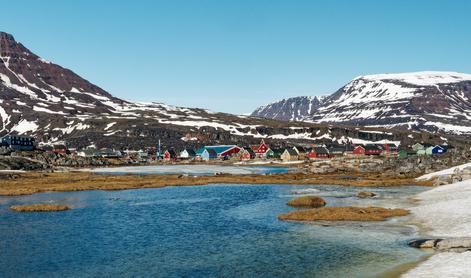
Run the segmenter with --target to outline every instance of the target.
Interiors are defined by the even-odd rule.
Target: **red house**
[[[265,143],[263,139],[262,139],[259,145],[252,145],[251,148],[257,156],[264,156],[269,149],[269,146]]]
[[[365,151],[365,155],[378,155],[382,154],[383,150],[379,146],[375,145],[367,145],[364,147]]]
[[[245,148],[243,151],[243,152],[240,158],[242,160],[247,160],[254,159],[256,156],[252,149],[248,148]]]
[[[329,158],[329,152],[327,148],[323,147],[314,147],[307,155],[310,159],[319,158]]]
[[[177,157],[176,153],[174,152],[176,151],[170,150],[166,150],[163,155],[163,159],[168,161],[171,160],[175,160]]]
[[[365,148],[362,146],[356,146],[353,151],[353,154],[356,155],[365,155]]]
[[[57,154],[70,154],[70,153],[66,146],[64,145],[54,145],[53,148],[53,152]]]
[[[384,144],[383,147],[383,149],[385,153],[393,155],[397,155],[398,153],[398,147],[394,144]]]
[[[230,157],[240,152],[241,148],[240,148],[236,146],[233,146],[228,149],[222,152],[218,152],[219,156],[223,158],[226,157]]]

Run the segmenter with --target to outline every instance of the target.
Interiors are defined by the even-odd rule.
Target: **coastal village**
[[[272,145],[262,139],[259,144],[245,146],[231,145],[210,145],[202,146],[196,149],[188,148],[179,150],[172,148],[163,149],[159,144],[155,147],[142,150],[129,150],[101,149],[92,148],[78,149],[68,148],[66,144],[38,144],[34,137],[26,136],[8,135],[0,139],[4,154],[9,153],[5,150],[10,150],[10,155],[14,156],[21,152],[36,151],[56,154],[62,156],[75,157],[120,159],[132,163],[149,163],[157,161],[166,162],[191,161],[209,162],[214,161],[275,161],[288,163],[296,161],[323,160],[345,157],[390,157],[405,158],[413,156],[432,156],[444,154],[455,147],[451,145],[434,145],[424,142],[418,142],[410,146],[399,146],[393,143],[375,144],[329,144],[294,145],[283,148]]]

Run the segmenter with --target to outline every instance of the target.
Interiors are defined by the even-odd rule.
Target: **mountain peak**
[[[13,41],[15,40],[13,36],[13,35],[10,34],[5,32],[0,31],[0,40],[8,40]]]
[[[438,71],[420,71],[422,72],[398,73],[378,74],[361,76],[354,79],[353,81],[361,79],[371,81],[385,81],[396,80],[401,82],[419,86],[434,86],[439,84],[456,83],[464,81],[471,81],[471,74],[460,73],[456,72]]]

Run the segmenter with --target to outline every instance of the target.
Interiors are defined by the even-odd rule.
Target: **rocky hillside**
[[[299,96],[301,97],[296,97],[284,99],[280,101],[274,102],[264,106],[257,108],[252,114],[252,116],[263,118],[274,119],[278,120],[291,121],[300,121],[304,119],[306,115],[310,115],[316,111],[320,107],[323,97],[313,96]]]
[[[424,134],[405,132],[388,132],[347,127],[334,127],[327,124],[293,123],[212,112],[202,109],[193,109],[171,106],[159,103],[142,103],[123,100],[115,97],[69,70],[40,58],[14,39],[10,34],[0,32],[0,136],[11,134],[33,135],[44,143],[65,142],[71,147],[85,147],[89,146],[123,148],[138,148],[155,146],[160,139],[165,147],[180,147],[207,144],[230,143],[246,144],[257,142],[262,138],[281,144],[295,141],[300,142],[332,141],[343,142],[355,140],[384,141],[403,141],[420,140]],[[306,99],[305,107],[295,117],[314,109],[318,100]],[[440,142],[439,136],[433,139]]]
[[[445,134],[451,134],[464,135],[471,134],[471,75],[451,72],[416,72],[418,73],[386,74],[363,76],[354,79],[333,94],[323,99],[316,109],[305,112],[290,120],[297,120],[321,123],[333,123],[368,127],[401,128],[417,131],[437,132]],[[270,105],[270,109],[264,109],[261,115],[258,108],[252,115],[266,118],[281,119],[278,115],[289,115],[297,112],[300,104],[294,97],[291,106],[281,106],[276,103]],[[286,103],[289,99],[280,101],[279,103]]]

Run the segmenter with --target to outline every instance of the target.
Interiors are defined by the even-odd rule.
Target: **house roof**
[[[196,154],[195,150],[191,149],[187,149],[189,148],[183,150],[187,152],[189,156],[196,156]]]
[[[329,154],[329,150],[327,148],[323,147],[314,147],[313,150],[316,154]]]
[[[213,149],[206,149],[206,150],[208,153],[210,157],[217,157],[218,155],[218,153]]]
[[[377,150],[382,150],[382,148],[381,148],[377,145],[371,144],[367,144],[369,145],[365,145],[364,148],[365,150],[369,150],[370,151],[374,150],[379,151]]]
[[[298,152],[292,148],[286,148],[285,151],[289,153],[288,154],[297,156],[298,154]]]
[[[167,151],[170,155],[171,156],[176,156],[176,152],[174,150],[170,149],[171,150],[166,150],[166,153]]]
[[[250,155],[255,156],[255,152],[253,151],[254,150],[248,147],[247,147],[243,149],[248,152]]]
[[[205,146],[204,148],[208,150],[214,150],[218,155],[227,151],[238,146],[234,145],[219,145],[217,146]]]
[[[61,144],[56,144],[58,145],[54,145],[53,148],[56,149],[67,149],[67,147],[65,145]]]
[[[281,154],[283,153],[285,149],[281,148],[270,148],[271,152],[272,150],[274,154]]]
[[[330,153],[343,153],[345,150],[345,148],[340,146],[335,146],[337,147],[331,147],[328,149]]]

